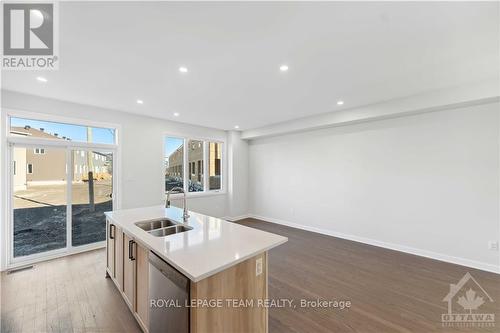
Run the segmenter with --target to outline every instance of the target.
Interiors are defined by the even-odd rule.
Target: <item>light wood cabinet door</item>
[[[137,314],[139,318],[142,323],[142,326],[149,330],[149,258],[148,260],[149,250],[137,244],[136,245],[137,252],[136,265],[137,269],[136,278],[136,296]]]
[[[110,276],[114,278],[115,276],[115,240],[114,233],[115,235],[116,226],[113,224],[108,220],[106,222],[107,244],[106,242],[107,250],[107,268]]]
[[[115,254],[114,258],[115,264],[114,278],[119,290],[123,290],[123,264],[124,260],[123,251],[123,233],[122,229],[116,226],[114,235],[115,249]]]
[[[129,306],[134,312],[136,311],[135,300],[135,284],[136,276],[135,272],[136,268],[136,249],[135,242],[125,233],[123,233],[123,274],[123,292],[125,299]]]

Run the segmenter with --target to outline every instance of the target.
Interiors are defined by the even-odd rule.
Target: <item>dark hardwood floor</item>
[[[297,306],[301,299],[349,300],[352,304],[349,310],[325,308],[270,308],[269,332],[423,332],[500,332],[500,322],[493,328],[444,328],[441,324],[441,314],[447,312],[447,305],[442,301],[448,292],[451,283],[456,283],[469,271],[494,300],[481,306],[481,313],[493,313],[500,319],[500,276],[490,273],[371,246],[247,218],[237,223],[289,237],[289,242],[269,251],[269,297],[273,299],[294,299]],[[1,291],[1,332],[100,332],[104,333],[125,332],[141,332],[111,280],[104,278],[105,264],[105,250],[97,250],[37,264],[35,269],[8,275],[2,272]]]
[[[244,219],[237,223],[289,237],[289,241],[269,252],[269,297],[274,299],[283,298],[294,298],[296,304],[301,299],[350,300],[352,304],[349,310],[326,309],[270,308],[269,331],[274,333],[283,332],[473,332],[500,332],[500,321],[493,328],[474,328],[443,327],[441,323],[441,314],[447,312],[447,304],[442,299],[448,294],[451,283],[456,283],[469,271],[494,300],[481,306],[481,313],[494,313],[498,321],[500,317],[500,276],[495,274],[368,245],[252,219]]]

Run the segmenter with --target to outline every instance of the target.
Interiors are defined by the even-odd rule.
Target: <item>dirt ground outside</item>
[[[55,185],[40,185],[30,186],[26,190],[16,191],[13,198],[14,210],[14,257],[23,256],[66,247],[66,185],[62,184]],[[76,183],[72,184],[72,245],[77,246],[105,240],[106,234],[104,212],[112,210],[112,184],[111,180],[94,181],[94,198],[95,206],[93,211],[89,204],[89,186],[87,182]]]
[[[29,185],[26,190],[15,191],[13,203],[15,209],[20,208],[26,208],[52,206],[66,205],[66,184],[56,184],[54,185]],[[112,192],[112,184],[111,180],[100,180],[98,181],[94,181],[94,197],[95,203],[101,203],[109,200]],[[88,182],[80,182],[72,184],[72,204],[89,204],[89,187]]]

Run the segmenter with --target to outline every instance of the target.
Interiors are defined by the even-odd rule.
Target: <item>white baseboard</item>
[[[232,221],[232,222],[248,218],[252,217],[252,215],[250,214],[243,214],[245,215],[235,216],[234,217],[228,216],[223,217],[221,218],[228,221]]]
[[[358,236],[341,233],[326,229],[308,226],[282,220],[252,214],[248,214],[248,218],[253,218],[267,222],[278,224],[290,227],[326,235],[371,245],[384,248],[411,254],[437,260],[486,271],[498,274],[500,274],[500,266],[468,259],[448,255],[425,250],[406,246],[397,244],[384,242],[376,240]]]

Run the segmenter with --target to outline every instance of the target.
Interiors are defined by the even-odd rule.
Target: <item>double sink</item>
[[[159,219],[149,220],[135,223],[136,226],[142,229],[152,235],[158,237],[162,237],[191,230],[194,228],[184,225],[178,222],[165,218],[161,218]]]

